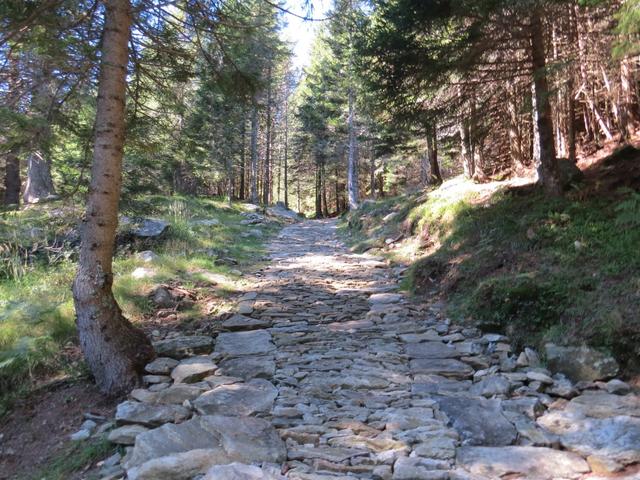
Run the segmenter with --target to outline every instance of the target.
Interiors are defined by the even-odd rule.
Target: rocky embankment
[[[610,379],[618,366],[596,352],[547,347],[554,372],[542,367],[536,351],[513,352],[506,337],[452,324],[434,303],[417,304],[396,291],[399,272],[373,256],[351,254],[336,238],[334,221],[315,221],[288,226],[271,246],[271,265],[255,275],[255,286],[239,299],[238,313],[225,321],[218,337],[174,335],[155,342],[159,357],[147,367],[147,388],[134,390],[128,400],[119,405],[108,439],[127,447],[125,457],[109,459],[102,468],[103,478],[198,480],[351,480],[355,478],[384,480],[528,478],[539,479],[622,478],[638,478],[636,466],[640,460],[640,398],[624,382]]]

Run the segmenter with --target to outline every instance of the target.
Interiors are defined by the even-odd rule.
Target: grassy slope
[[[387,252],[395,259],[414,260],[407,286],[419,294],[432,290],[436,285],[448,299],[449,312],[454,318],[479,325],[487,330],[507,332],[519,346],[532,345],[539,348],[545,341],[584,342],[613,352],[629,370],[637,371],[640,348],[640,260],[640,194],[627,191],[605,198],[578,200],[567,198],[548,199],[539,193],[515,194],[495,186],[481,187],[456,179],[425,197],[400,197],[366,205],[358,215],[349,217],[352,243],[357,247],[383,244],[380,239],[397,237],[400,231],[410,238]]]
[[[13,394],[31,386],[44,375],[75,374],[82,368],[77,356],[73,303],[70,287],[75,271],[75,259],[68,249],[44,251],[26,261],[27,255],[16,247],[45,243],[72,230],[82,210],[79,206],[57,202],[37,206],[17,212],[7,212],[0,216],[0,326],[0,394]],[[261,244],[276,227],[263,228],[265,238],[243,237],[239,234],[253,228],[240,225],[243,204],[226,205],[223,201],[183,197],[153,197],[147,196],[131,200],[122,206],[123,214],[131,216],[149,216],[167,220],[172,224],[169,233],[161,243],[119,249],[114,265],[115,277],[114,292],[128,318],[140,323],[153,310],[147,296],[154,285],[171,280],[190,290],[202,284],[208,272],[225,275],[231,281],[238,278],[233,267],[215,265],[211,251],[238,260],[240,267],[251,263],[262,254]],[[152,249],[160,258],[149,265],[134,256],[132,249]],[[131,271],[142,266],[154,269],[154,276],[142,279],[132,278]],[[218,218],[220,226],[193,226],[191,219]],[[197,304],[193,311],[181,313],[182,319],[202,315]],[[218,285],[217,294],[224,294],[224,285]]]

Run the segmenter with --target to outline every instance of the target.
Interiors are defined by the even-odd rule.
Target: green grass
[[[37,249],[36,255],[31,252],[34,245],[50,244],[54,238],[61,238],[73,230],[82,210],[80,206],[68,203],[56,202],[27,208],[21,211],[3,213],[0,219],[0,294],[0,415],[8,397],[47,376],[65,374],[77,370],[77,353],[72,360],[67,351],[76,351],[75,316],[71,291],[71,285],[75,272],[76,251],[69,248],[54,250]],[[153,310],[148,295],[156,284],[175,281],[186,288],[193,288],[209,274],[223,275],[230,283],[216,286],[216,296],[228,293],[238,276],[235,270],[254,263],[263,253],[263,242],[279,228],[275,225],[260,228],[265,236],[244,238],[240,234],[251,228],[240,224],[245,206],[241,204],[227,205],[224,201],[204,198],[146,196],[130,199],[122,204],[122,214],[132,217],[149,217],[165,219],[172,225],[164,240],[153,243],[140,242],[119,247],[114,263],[114,293],[127,317],[137,323]],[[134,255],[135,251],[151,249],[159,256],[155,262],[145,263]],[[213,254],[237,259],[239,265],[230,267],[215,265]],[[131,274],[138,266],[153,269],[152,277],[135,279]],[[198,319],[203,315],[197,304],[191,311],[181,312],[181,319]],[[192,220],[216,218],[221,222],[218,226],[193,225]]]
[[[112,443],[103,438],[103,439],[84,442],[70,442],[48,462],[46,466],[30,477],[31,480],[68,480],[75,473],[115,453],[117,449]],[[98,478],[95,476],[88,478]]]
[[[629,372],[640,369],[640,246],[640,194],[630,190],[620,191],[611,196],[580,200],[570,198],[549,198],[539,193],[513,194],[499,189],[481,202],[471,187],[466,193],[451,195],[433,193],[417,202],[415,197],[390,199],[378,207],[369,206],[369,211],[399,211],[403,204],[411,206],[405,214],[394,217],[392,224],[384,227],[385,233],[409,227],[413,235],[428,231],[433,243],[412,266],[406,285],[417,294],[430,292],[436,284],[448,299],[449,314],[459,321],[478,325],[485,329],[509,334],[518,347],[528,345],[540,348],[545,341],[579,343],[584,342],[615,354]],[[366,229],[367,219],[352,220],[354,245],[375,233],[375,228],[381,229],[378,218]]]

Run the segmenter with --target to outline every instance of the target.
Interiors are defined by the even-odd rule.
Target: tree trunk
[[[267,79],[268,85],[267,91],[266,132],[266,152],[264,165],[263,186],[263,203],[265,206],[270,204],[271,182],[271,173],[270,169],[271,165],[271,112],[272,104],[271,67],[269,67]]]
[[[431,176],[430,183],[437,185],[441,184],[443,181],[439,166],[437,146],[437,128],[435,124],[429,124],[427,127],[427,154]]]
[[[91,183],[81,233],[81,247],[77,273],[73,286],[73,291],[80,344],[88,365],[100,390],[107,394],[117,395],[129,392],[138,382],[139,374],[154,356],[153,348],[143,332],[132,325],[123,315],[113,295],[112,288],[113,279],[112,262],[122,178],[122,163],[124,140],[126,77],[131,18],[131,7],[128,0],[105,0],[105,20],[102,44],[102,56],[98,90],[95,129],[95,142]]]
[[[9,151],[5,158],[4,187],[4,192],[3,205],[19,205],[20,201],[21,182],[20,173],[20,163],[18,155],[13,151]]]
[[[246,193],[245,194],[246,171],[246,109],[243,109],[241,129],[240,171],[239,188],[239,199],[244,201]]]
[[[250,199],[252,203],[257,204],[259,200],[258,199],[258,136],[259,124],[257,100],[255,99],[252,107],[251,126],[251,188]]]
[[[298,213],[301,213],[301,195],[300,178],[300,174],[301,173],[297,172],[296,179],[296,187],[297,195],[296,193],[297,199],[297,209]]]
[[[321,172],[319,163],[316,159],[315,170],[315,214],[316,218],[322,218],[322,208],[321,185]]]
[[[288,186],[288,123],[288,94],[285,100],[285,129],[284,136],[285,134],[284,143],[284,186],[284,200],[285,208],[289,209]]]
[[[475,172],[475,166],[470,152],[469,135],[469,129],[467,121],[463,116],[459,121],[459,130],[461,146],[461,158],[463,166],[464,176],[469,179],[473,177]]]
[[[327,198],[326,180],[325,163],[323,162],[321,166],[321,182],[322,192],[323,214],[324,218],[329,216],[329,210]]]
[[[534,9],[531,18],[531,34],[530,39],[533,82],[533,108],[537,130],[537,149],[540,159],[538,169],[538,180],[546,192],[553,195],[558,195],[562,191],[559,175],[554,145],[553,130],[553,124],[549,99],[549,90],[547,80],[542,23],[539,10]]]
[[[371,147],[369,163],[369,190],[371,193],[371,198],[376,199],[376,161],[375,152],[373,146],[373,142],[371,142]]]
[[[36,85],[31,105],[35,126],[32,137],[27,162],[27,177],[24,190],[23,197],[25,203],[35,203],[56,195],[51,174],[51,160],[50,156],[51,136],[51,113],[53,106],[52,70],[45,60],[37,59],[37,72],[34,79]]]
[[[350,85],[348,95],[348,106],[349,110],[348,117],[348,154],[347,177],[347,184],[349,209],[357,209],[359,201],[358,196],[358,186],[357,157],[356,140],[354,120],[355,114],[353,89]]]
[[[514,85],[510,85],[509,94],[507,102],[507,108],[509,116],[509,126],[508,130],[509,142],[509,148],[510,156],[514,171],[516,175],[523,175],[525,171],[524,160],[524,149],[517,103],[518,95],[518,91]]]

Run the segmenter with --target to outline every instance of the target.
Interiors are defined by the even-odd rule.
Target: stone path
[[[397,272],[380,259],[350,253],[336,237],[336,221],[307,221],[286,227],[270,247],[272,263],[257,275],[255,288],[241,297],[237,314],[224,322],[225,331],[216,337],[180,337],[161,341],[156,347],[164,355],[148,367],[149,388],[133,391],[130,399],[119,406],[116,419],[120,426],[109,434],[112,441],[131,446],[122,463],[129,479],[314,480],[392,479],[397,480],[446,479],[564,479],[597,478],[617,471],[620,478],[639,478],[634,467],[640,460],[640,399],[622,381],[575,384],[538,366],[535,353],[513,356],[506,338],[452,325],[434,305],[412,303],[397,291]],[[117,467],[110,478],[121,478]]]

